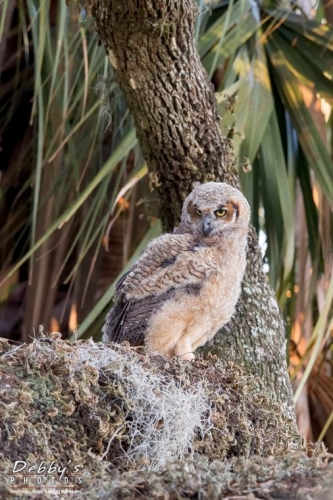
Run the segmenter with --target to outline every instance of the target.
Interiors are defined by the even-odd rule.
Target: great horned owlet
[[[180,225],[174,229],[173,234],[165,234],[152,241],[132,268],[117,282],[115,290],[115,304],[108,314],[103,329],[103,341],[121,342],[127,340],[133,346],[146,345],[149,350],[168,356],[176,355],[184,359],[193,359],[195,349],[214,337],[219,329],[229,321],[234,312],[240,293],[242,279],[245,271],[247,238],[250,215],[250,206],[240,191],[225,183],[210,182],[197,185],[184,202]]]

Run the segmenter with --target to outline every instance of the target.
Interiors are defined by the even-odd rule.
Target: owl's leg
[[[159,353],[159,354],[170,357],[174,355],[177,342],[185,328],[185,325],[181,322],[176,322],[174,318],[171,318],[163,314],[157,314],[150,323],[145,336],[145,344],[150,351]]]
[[[145,338],[145,344],[150,351],[159,353],[170,357],[175,356],[179,357],[182,360],[190,360],[195,359],[194,350],[191,343],[191,337],[187,334],[185,325],[181,322],[177,323],[174,321],[171,328],[169,324],[165,329],[165,323],[161,324],[155,324],[156,329],[151,329],[147,334]]]
[[[183,360],[190,360],[195,358],[192,345],[192,335],[189,335],[189,325],[193,323],[193,315],[182,301],[170,300],[164,304],[164,305],[155,315],[150,318],[145,337],[145,344],[149,350],[169,357],[176,356]]]
[[[191,339],[189,335],[185,334],[185,335],[181,336],[176,345],[174,351],[174,355],[178,356],[181,360],[191,360],[195,359],[195,357],[191,343]]]

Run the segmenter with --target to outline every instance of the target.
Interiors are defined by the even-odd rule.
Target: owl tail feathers
[[[130,300],[119,300],[107,314],[104,325],[102,329],[103,335],[103,342],[111,342],[120,343],[127,341],[132,346],[144,346],[144,327],[145,323],[140,318],[138,314],[138,309],[134,307]]]
[[[110,310],[105,319],[104,326],[103,324],[102,331],[103,335],[102,340],[103,342],[107,342],[112,340],[112,336],[113,330],[112,325],[112,321],[110,321],[110,317],[112,312],[112,310]]]
[[[103,335],[102,342],[108,342],[110,341],[118,343],[128,339],[124,338],[123,325],[124,318],[128,307],[128,303],[117,302],[111,309],[105,318],[105,322],[102,328]]]

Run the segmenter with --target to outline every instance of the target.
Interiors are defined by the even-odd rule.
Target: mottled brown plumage
[[[241,282],[245,271],[247,234],[250,214],[249,205],[240,191],[224,183],[211,182],[201,185],[197,185],[184,203],[180,225],[175,229],[173,234],[165,234],[153,240],[129,272],[123,276],[116,286],[115,293],[115,305],[108,314],[103,329],[103,340],[118,342],[126,340],[133,345],[147,345],[150,350],[169,356],[177,355],[185,359],[192,359],[194,349],[212,338],[215,334],[232,316],[239,296]]]

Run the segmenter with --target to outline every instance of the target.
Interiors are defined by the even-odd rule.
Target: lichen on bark
[[[194,25],[197,12],[194,0],[85,0],[85,4],[90,6],[97,32],[112,65],[114,74],[134,119],[138,139],[149,168],[151,184],[159,193],[161,221],[166,231],[170,231],[178,223],[183,200],[192,188],[193,182],[223,181],[239,188],[232,140],[223,136],[213,88],[201,63],[194,41]],[[202,351],[219,352],[220,357],[229,356],[250,373],[260,376],[273,396],[284,404],[288,418],[294,414],[291,387],[287,371],[284,322],[273,293],[268,284],[263,270],[261,254],[255,232],[252,227],[249,232],[248,263],[241,296],[234,317]]]

